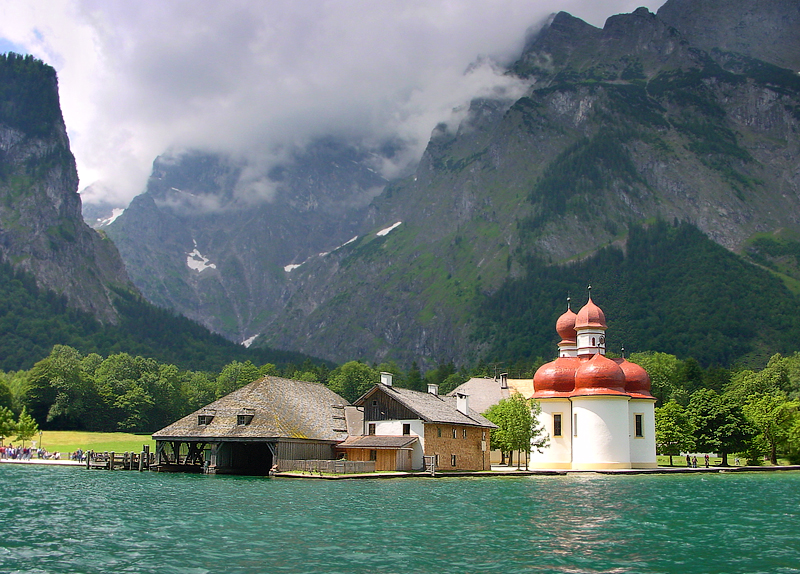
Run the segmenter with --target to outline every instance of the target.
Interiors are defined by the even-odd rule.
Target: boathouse
[[[355,435],[351,428],[351,436],[336,448],[350,460],[376,462],[376,470],[421,470],[433,462],[438,470],[489,470],[490,430],[498,427],[469,407],[469,396],[450,397],[438,395],[438,385],[430,385],[427,393],[393,386],[391,373],[381,373],[381,382],[355,401],[354,405],[362,415],[360,436]]]
[[[294,460],[330,460],[335,458],[334,447],[347,437],[345,414],[346,400],[321,384],[267,376],[243,387],[162,429],[152,435],[156,442],[155,469],[191,472],[267,475],[273,467],[279,468]]]

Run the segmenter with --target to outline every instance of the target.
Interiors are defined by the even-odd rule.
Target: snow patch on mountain
[[[377,236],[385,236],[400,225],[402,224],[401,220],[388,227],[381,230],[376,233]]]
[[[194,247],[192,252],[188,253],[186,263],[189,268],[199,272],[201,272],[209,268],[216,269],[216,264],[210,263],[208,258],[202,255],[197,248],[197,242],[193,239]]]

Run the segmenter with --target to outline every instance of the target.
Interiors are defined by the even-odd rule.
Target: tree
[[[5,407],[10,409],[13,404],[13,397],[10,389],[8,385],[2,380],[0,380],[0,408]]]
[[[703,452],[718,452],[722,457],[722,466],[728,466],[727,455],[745,449],[748,441],[753,435],[752,429],[746,420],[742,412],[741,406],[726,395],[721,395],[710,389],[700,389],[692,395],[687,410],[691,421],[695,428],[696,448]]]
[[[549,443],[549,437],[544,433],[544,429],[538,425],[538,417],[541,412],[541,407],[536,400],[526,400],[520,393],[515,393],[508,398],[502,400],[488,409],[483,415],[499,427],[491,431],[491,443],[503,452],[511,452],[515,451],[529,453],[535,448],[540,453]],[[518,455],[518,468],[520,463]]]
[[[677,399],[675,393],[679,390],[678,377],[680,362],[674,355],[658,352],[633,353],[628,359],[632,362],[638,364],[646,370],[651,379],[651,392],[657,399],[657,406],[661,406],[671,399]]]
[[[380,381],[380,376],[378,371],[363,363],[356,361],[351,361],[333,370],[328,379],[328,387],[351,403],[371,388]]]
[[[16,429],[16,424],[13,417],[13,414],[9,408],[5,407],[0,407],[0,445],[2,445],[5,439],[13,434]]]
[[[252,364],[249,360],[243,363],[234,360],[224,367],[217,380],[217,388],[216,399],[225,396],[238,389],[256,380],[262,376],[260,370]]]
[[[695,449],[695,440],[693,434],[694,428],[690,419],[683,406],[672,400],[663,406],[655,409],[655,425],[657,453],[670,456],[670,466],[673,466],[673,456],[678,455],[682,452],[688,452]]]
[[[798,419],[798,411],[800,403],[796,401],[790,401],[782,391],[772,393],[762,393],[751,395],[742,408],[744,415],[758,433],[757,440],[764,445],[770,457],[771,464],[777,465],[777,451],[779,446],[784,444],[788,441],[791,432]]]
[[[21,440],[23,448],[26,440],[32,439],[35,434],[39,432],[39,427],[35,420],[27,413],[27,409],[24,406],[16,426],[16,440]]]
[[[790,388],[789,375],[786,362],[780,355],[774,355],[770,360],[765,368],[758,372],[747,370],[741,371],[733,376],[724,393],[732,399],[742,405],[749,396],[756,394],[770,393],[788,390]]]
[[[408,374],[406,378],[406,383],[407,387],[413,390],[423,391],[427,389],[424,388],[424,381],[418,365],[416,361],[413,361],[409,370]]]

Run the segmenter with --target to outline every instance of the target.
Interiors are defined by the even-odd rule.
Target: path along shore
[[[508,476],[562,476],[574,474],[598,474],[617,475],[691,473],[707,474],[712,473],[800,471],[800,465],[784,466],[717,466],[692,468],[688,467],[672,467],[666,466],[644,469],[608,469],[578,470],[523,469],[519,470],[500,465],[494,465],[490,471],[461,471],[437,472],[435,477],[485,477]],[[324,475],[296,472],[278,472],[274,476],[278,478],[309,478],[333,480],[350,479],[422,477],[431,477],[429,472],[388,472],[334,475]],[[27,460],[7,459],[0,459],[0,464],[43,465],[85,467],[86,463],[70,460],[36,459]]]

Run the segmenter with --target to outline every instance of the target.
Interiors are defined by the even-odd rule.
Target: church
[[[588,301],[576,314],[569,307],[556,321],[556,330],[561,339],[558,345],[558,358],[540,367],[534,375],[532,397],[542,405],[539,422],[549,436],[549,445],[541,453],[531,452],[530,466],[536,468],[590,470],[605,469],[653,468],[657,466],[654,411],[655,399],[650,392],[650,377],[642,367],[623,358],[613,359],[606,357],[606,322],[604,312],[591,300],[591,290]]]

